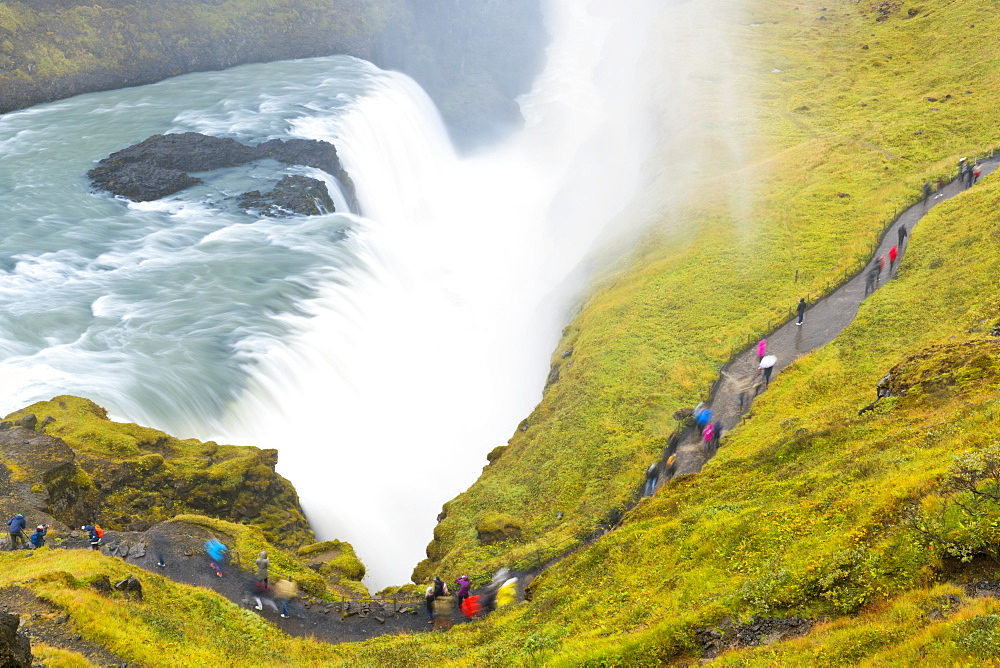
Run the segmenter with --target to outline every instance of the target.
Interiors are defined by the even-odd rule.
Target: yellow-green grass
[[[41,643],[32,643],[32,654],[34,660],[49,668],[90,668],[95,665],[84,656],[75,652]]]
[[[676,479],[628,514],[619,528],[550,569],[534,583],[531,602],[448,637],[464,651],[458,658],[433,637],[384,640],[359,652],[389,657],[395,648],[411,657],[420,645],[428,660],[458,665],[545,665],[654,666],[698,657],[694,634],[727,618],[797,615],[831,620],[806,638],[781,647],[742,653],[731,661],[794,662],[809,654],[824,665],[906,665],[891,660],[891,652],[935,658],[944,664],[981,665],[971,628],[955,626],[964,619],[995,613],[995,603],[967,599],[948,620],[910,624],[906,615],[949,588],[935,588],[937,581],[962,577],[962,565],[942,556],[940,547],[910,527],[910,509],[937,496],[942,477],[957,455],[996,446],[1000,370],[989,331],[1000,318],[998,222],[993,212],[1000,203],[1000,183],[992,180],[934,209],[915,232],[901,274],[864,303],[855,322],[831,344],[788,367],[756,401],[751,419],[729,436],[717,457],[699,474]],[[897,365],[900,378],[930,378],[925,388],[912,387],[907,396],[885,399],[863,416],[857,412],[875,399],[875,384]],[[964,356],[955,352],[961,343],[974,352]]]
[[[290,554],[268,542],[259,527],[235,523],[203,516],[184,514],[171,519],[170,524],[188,525],[205,529],[230,547],[232,557],[242,569],[252,573],[256,571],[255,561],[261,551],[267,551],[269,560],[269,576],[272,581],[282,578],[296,581],[304,593],[314,597],[331,600],[349,598],[368,597],[368,588],[359,581],[366,571],[349,544],[337,541],[343,554],[333,564],[336,574],[341,576],[335,585],[330,582],[319,573],[304,564],[311,546],[307,546],[297,555]]]
[[[72,626],[87,642],[102,646],[131,663],[144,666],[268,666],[279,665],[330,666],[343,665],[338,648],[310,640],[291,638],[251,611],[240,608],[211,591],[175,583],[165,578],[139,570],[119,560],[83,550],[51,550],[44,548],[33,553],[0,553],[0,585],[20,584],[67,612]],[[98,575],[106,575],[112,582],[136,574],[143,584],[143,601],[133,601],[116,593],[102,595],[86,584]],[[74,665],[65,654],[43,650],[42,654],[57,665]]]
[[[722,146],[724,133],[743,146],[743,161],[723,160],[706,168],[708,174],[688,203],[674,206],[641,239],[638,249],[595,285],[552,357],[560,377],[503,453],[468,491],[447,504],[447,516],[436,528],[428,560],[415,570],[417,580],[439,571],[485,573],[510,561],[510,553],[476,540],[476,523],[491,513],[505,512],[521,522],[524,544],[512,547],[515,558],[583,537],[612,509],[623,507],[641,484],[643,470],[657,455],[674,427],[673,412],[701,400],[729,354],[784,318],[800,296],[814,298],[858,267],[884,225],[902,206],[917,199],[923,182],[954,176],[958,157],[980,153],[1000,143],[1000,113],[989,92],[997,89],[1000,53],[993,47],[1000,32],[983,20],[976,31],[961,27],[985,19],[983,7],[970,0],[956,0],[929,8],[908,19],[905,8],[879,23],[869,4],[756,0],[736,17],[727,3],[687,3],[676,12],[717,11],[718,21],[728,21],[734,52],[747,77],[741,85],[747,113],[722,119],[709,113],[691,135]],[[653,210],[671,182],[659,179],[641,197],[636,209]],[[892,325],[879,350],[898,346]]]
[[[721,657],[715,663],[721,666],[766,666],[789,665],[832,666],[906,666],[911,665],[964,666],[995,666],[999,663],[995,656],[996,632],[976,633],[983,620],[995,625],[1000,606],[993,598],[968,599],[962,589],[951,585],[941,585],[927,589],[916,589],[862,615],[841,619],[816,626],[808,636],[767,647],[736,651]]]
[[[55,421],[45,426],[45,433],[63,439],[74,452],[79,469],[72,482],[80,495],[94,495],[97,482],[102,489],[97,499],[101,506],[100,516],[94,519],[107,528],[126,530],[142,530],[155,523],[185,512],[231,517],[239,513],[247,522],[261,526],[272,542],[295,548],[314,540],[292,484],[274,472],[278,451],[173,438],[161,431],[131,423],[116,422],[109,419],[105,410],[87,399],[60,395],[49,401],[37,402],[8,416],[7,420],[16,421],[32,413],[40,421],[51,416]]]

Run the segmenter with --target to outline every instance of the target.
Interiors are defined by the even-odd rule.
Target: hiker
[[[769,380],[774,366],[769,366],[761,368],[761,375],[763,383],[763,387],[766,389],[769,384]]]
[[[284,579],[280,579],[274,586],[274,597],[279,600],[281,604],[281,618],[289,618],[289,610],[288,608],[289,602],[297,596],[297,586],[295,582]]]
[[[962,186],[968,187],[967,181],[969,177],[968,175],[970,171],[967,157],[962,157],[959,162],[958,180]]]
[[[484,588],[479,601],[484,611],[494,610],[496,607],[496,599],[499,589],[503,583],[507,581],[509,576],[509,571],[505,566],[496,572],[488,585]]]
[[[47,524],[37,525],[34,533],[28,538],[33,548],[38,549],[42,547],[45,543],[45,538],[48,528]]]
[[[740,410],[743,410],[748,399],[748,395],[754,388],[754,383],[752,378],[746,378],[739,381],[737,387]],[[755,394],[750,396],[755,396]]]
[[[667,460],[665,467],[665,471],[668,478],[672,477],[675,469],[676,461],[676,454],[671,454]]]
[[[898,256],[897,246],[892,246],[888,254],[889,258],[889,271],[891,276],[894,266],[895,262]]]
[[[26,549],[27,545],[24,534],[24,530],[27,524],[23,514],[16,514],[7,521],[10,544],[10,549],[13,550],[19,545]]]
[[[425,605],[429,618],[428,624],[433,624],[434,616],[434,609],[433,605],[434,601],[434,584],[432,580],[425,590]]]
[[[766,355],[767,347],[767,343],[766,338],[762,338],[757,345],[757,355],[760,360]]]
[[[806,300],[802,296],[798,302],[797,309],[797,320],[796,325],[801,326],[803,323],[804,313],[805,313],[807,306]]]
[[[867,295],[875,291],[877,286],[878,273],[878,267],[874,264],[869,270],[866,280],[865,295]]]
[[[454,597],[447,595],[435,597],[433,603],[434,615],[433,626],[433,630],[447,631],[453,625]]]
[[[497,609],[514,603],[517,599],[518,595],[517,588],[518,578],[514,577],[507,580],[501,585],[497,591],[495,605]]]
[[[228,550],[227,546],[216,538],[212,537],[205,541],[204,549],[210,560],[210,565],[214,570],[218,577],[223,577],[222,567]]]
[[[479,595],[474,595],[468,597],[462,601],[459,607],[462,615],[469,619],[475,618],[481,614],[483,609],[481,601],[482,597]]]
[[[697,425],[702,428],[711,421],[712,412],[710,408],[703,407],[699,409],[696,409],[695,416],[695,420]]]
[[[268,597],[269,587],[262,582],[251,581],[247,583],[246,593],[243,599],[243,603],[247,604],[253,601],[255,610],[262,611],[264,602],[275,612],[280,612],[274,600]]]
[[[459,585],[456,595],[457,602],[460,608],[462,603],[469,595],[471,587],[471,581],[467,575],[463,575],[456,579],[456,583]]]
[[[99,551],[102,538],[103,538],[104,532],[100,525],[83,525],[80,530],[88,532],[91,549],[95,551]]]
[[[714,432],[714,423],[708,423],[704,428],[702,432],[702,436],[704,444],[707,451],[711,449],[711,442],[713,438]]]
[[[981,177],[982,173],[982,164],[977,162],[973,168],[972,184],[977,183]]]
[[[930,196],[932,192],[932,187],[929,182],[925,182],[923,189],[923,202],[924,208],[926,208]]]
[[[878,285],[882,274],[885,270],[886,266],[885,255],[880,255],[877,260],[878,268],[878,274],[876,278],[876,285]]]
[[[255,562],[257,569],[257,581],[265,584],[265,589],[268,581],[269,558],[266,551],[260,551],[259,555]]]
[[[713,455],[717,451],[720,444],[720,440],[722,435],[723,426],[721,421],[717,421],[713,423],[713,432],[712,439],[710,443]]]
[[[900,225],[897,230],[898,241],[897,246],[902,247],[904,245],[908,232],[905,225]]]
[[[647,469],[646,474],[646,480],[643,493],[644,496],[650,496],[655,492],[656,484],[658,479],[659,471],[657,463],[653,462]]]

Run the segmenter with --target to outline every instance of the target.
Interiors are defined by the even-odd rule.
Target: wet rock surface
[[[138,202],[160,199],[202,182],[190,173],[237,167],[259,160],[272,159],[283,164],[310,167],[324,171],[340,182],[352,208],[357,209],[353,183],[341,165],[335,147],[330,143],[317,140],[293,139],[287,140],[273,139],[252,147],[229,138],[215,137],[193,132],[153,136],[104,158],[87,173],[94,188]],[[285,176],[271,193],[262,196],[258,190],[241,196],[254,205],[245,207],[259,210],[266,215],[285,215],[289,212],[307,214],[333,211],[333,203],[322,181],[301,176]],[[321,200],[325,210],[320,210],[315,202]]]
[[[238,199],[240,205],[246,212],[275,217],[295,214],[304,215],[316,215],[333,212],[335,208],[325,184],[317,179],[298,175],[285,175],[270,192],[262,193],[256,190],[242,194]]]

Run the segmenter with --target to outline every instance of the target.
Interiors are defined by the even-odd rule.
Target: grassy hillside
[[[868,3],[754,2],[730,27],[734,62],[720,64],[752,73],[742,94],[752,102],[740,116],[725,116],[711,90],[705,94],[706,112],[681,147],[707,141],[713,147],[736,141],[744,148],[708,165],[699,191],[645,236],[638,251],[590,295],[552,358],[560,377],[499,457],[469,491],[449,503],[428,552],[431,559],[416,570],[418,580],[436,571],[489,571],[510,557],[477,540],[477,525],[499,511],[513,516],[525,544],[513,547],[525,553],[589,533],[611,508],[624,506],[641,484],[644,471],[675,426],[673,411],[699,402],[730,352],[784,317],[800,296],[817,297],[866,257],[884,222],[917,196],[924,181],[953,176],[957,160],[1000,143],[996,111],[989,91],[997,89],[996,33],[967,30],[984,12],[978,4],[955,1],[910,16],[904,7],[882,20]],[[668,168],[634,209],[655,211],[676,177]],[[725,18],[724,3],[689,3],[678,11]],[[969,52],[993,60],[957,65]],[[719,66],[706,63],[702,83]],[[941,40],[951,30],[960,37]]]
[[[697,662],[713,639],[725,641],[757,619],[798,618],[812,629],[800,637],[723,653],[720,665],[995,665],[1000,607],[993,598],[976,598],[958,585],[993,577],[1000,507],[984,492],[996,493],[1000,458],[997,439],[997,339],[990,334],[1000,319],[1000,185],[995,177],[936,207],[913,233],[900,276],[862,304],[857,320],[833,343],[785,368],[701,474],[676,479],[625,516],[623,523],[588,547],[559,562],[532,584],[530,600],[446,634],[386,637],[333,650],[276,637],[249,619],[247,628],[227,622],[243,614],[221,603],[210,611],[185,603],[186,621],[220,616],[214,648],[251,634],[241,665],[656,666]],[[883,225],[926,181],[952,175],[958,159],[1000,144],[1000,113],[990,92],[997,90],[1000,30],[975,0],[917,4],[753,0],[743,3],[693,1],[675,9],[670,18],[713,22],[730,42],[691,46],[695,60],[689,81],[706,89],[702,106],[681,133],[658,138],[664,168],[626,216],[656,222],[637,249],[591,292],[553,356],[560,377],[481,478],[448,506],[417,577],[482,573],[541,551],[565,550],[615,509],[626,506],[673,426],[673,411],[695,404],[733,348],[766,329],[804,294],[813,297],[855,267]],[[63,569],[77,578],[97,567],[2,556],[5,578],[36,578],[61,606],[83,605],[75,588],[52,584]],[[702,163],[700,189],[688,201],[670,196],[676,177],[667,155],[686,147],[707,146],[716,159]],[[144,615],[153,621],[132,632],[159,643],[161,614],[154,599]],[[896,396],[859,415],[887,373]],[[734,92],[717,83],[718,67],[746,73]],[[147,623],[127,602],[104,606],[106,620],[128,608],[131,624]],[[179,654],[203,642],[196,630],[173,637]]]
[[[275,472],[279,452],[250,447],[177,439],[160,431],[135,424],[110,421],[105,410],[87,399],[62,395],[46,402],[38,402],[6,417],[14,423],[30,413],[40,421],[50,416],[54,421],[44,427],[44,433],[63,440],[72,451],[71,475],[60,469],[47,473],[20,471],[0,452],[0,465],[11,465],[17,478],[48,489],[48,513],[70,526],[97,521],[114,530],[141,531],[156,523],[184,513],[195,513],[257,525],[274,543],[294,549],[315,541],[292,484]],[[11,505],[0,497],[0,509]],[[28,510],[11,506],[10,512]]]

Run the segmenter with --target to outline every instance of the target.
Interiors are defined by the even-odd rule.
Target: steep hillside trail
[[[926,212],[936,204],[957,195],[966,189],[957,179],[931,195],[926,204],[921,201],[906,209],[887,227],[872,257],[861,271],[807,308],[801,327],[794,316],[767,336],[767,353],[777,357],[770,380],[795,360],[833,340],[855,317],[861,303],[871,291],[865,289],[869,270],[899,242],[898,230],[905,225],[908,235]],[[253,576],[234,563],[227,566],[223,577],[216,576],[200,546],[212,533],[187,526],[174,527],[168,521],[142,533],[107,531],[102,552],[173,580],[210,589],[244,607],[252,606]],[[291,617],[280,618],[278,607],[265,601],[259,614],[287,634],[333,643],[360,641],[386,634],[420,633],[432,630],[421,600],[384,601],[373,599],[329,603],[300,598],[290,607]],[[757,343],[736,354],[724,368],[708,403],[713,412],[712,421],[720,421],[724,433],[737,427],[751,408],[755,392],[751,389],[758,374]],[[699,429],[688,428],[664,451],[660,466],[671,454],[676,455],[673,470],[659,476],[656,488],[677,475],[698,473],[715,452],[706,448]],[[531,567],[510,572],[520,578],[519,589],[523,592],[538,574],[590,543],[612,527],[617,520],[597,528],[592,537],[568,551]],[[50,542],[50,547],[89,549],[88,541],[72,531],[63,540]],[[46,638],[52,645],[82,651],[67,640],[73,635],[60,630]],[[893,278],[902,262],[909,243],[900,244],[894,271],[883,273],[877,289]],[[84,648],[96,665],[117,665],[113,657],[100,655],[100,649]],[[1000,154],[982,161],[982,179],[994,171],[1000,163]],[[159,554],[165,557],[165,568],[156,566]],[[22,607],[12,600],[14,611]],[[455,615],[455,623],[466,621]],[[741,403],[740,393],[747,393]]]
[[[886,229],[876,249],[864,268],[832,292],[818,300],[805,311],[803,324],[799,327],[794,316],[767,336],[767,354],[778,357],[771,374],[771,381],[786,367],[810,352],[829,343],[854,320],[862,301],[872,292],[866,286],[870,270],[877,265],[879,256],[885,257],[887,268],[876,285],[876,290],[894,278],[904,259],[913,227],[935,205],[968,189],[957,178],[931,195],[926,204],[922,200],[904,210]],[[756,390],[759,360],[756,343],[736,354],[722,370],[720,379],[706,404],[712,411],[711,420],[721,422],[723,434],[737,427],[750,410]],[[661,468],[672,453],[675,457],[672,469],[659,476],[656,488],[675,476],[699,472],[716,451],[704,443],[700,429],[689,428],[676,440],[676,446],[665,451]],[[1000,162],[1000,156],[995,155],[982,160],[982,179],[995,170]],[[888,253],[893,246],[898,246],[899,253],[892,271],[888,271]],[[905,243],[899,244],[899,230],[903,226],[907,231]]]

